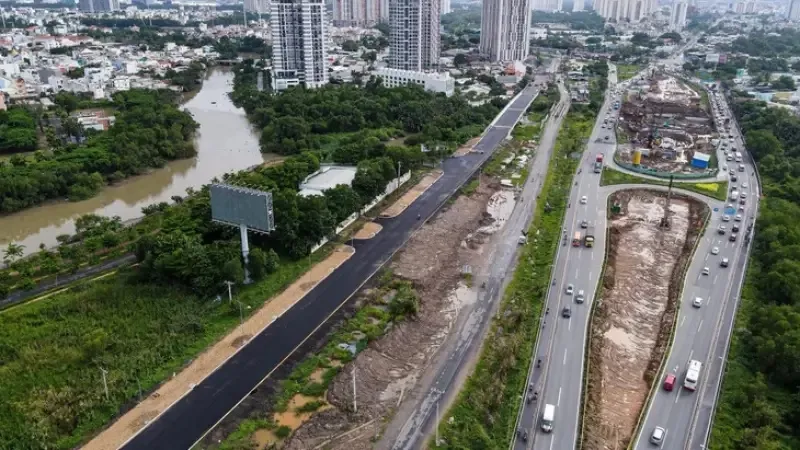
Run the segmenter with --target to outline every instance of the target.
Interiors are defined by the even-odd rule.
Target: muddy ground
[[[481,266],[484,235],[475,231],[495,221],[486,212],[491,196],[493,203],[498,203],[499,196],[492,197],[499,187],[485,178],[479,188],[469,197],[461,196],[421,229],[397,255],[390,265],[395,276],[412,281],[420,299],[420,311],[416,319],[402,322],[366,349],[335,378],[327,394],[327,401],[335,407],[313,417],[293,434],[284,447],[288,449],[311,449],[323,446],[327,449],[356,450],[371,449],[384,424],[403,399],[414,389],[416,382],[449,332],[455,311],[465,303],[475,301],[475,294],[462,273],[465,265],[470,266],[474,274]],[[358,414],[350,413],[353,397],[351,374],[354,364],[356,369],[358,388],[357,392]]]
[[[620,213],[612,216],[609,230],[608,257],[601,290],[591,324],[589,376],[584,424],[583,449],[623,449],[627,447],[648,394],[656,371],[667,347],[676,312],[676,305],[682,289],[684,272],[708,211],[707,206],[689,197],[673,197],[670,208],[671,226],[667,229],[658,226],[665,208],[665,193],[630,189],[611,196],[611,203],[621,205]]]

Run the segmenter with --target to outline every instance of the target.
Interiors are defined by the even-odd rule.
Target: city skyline
[[[493,61],[502,61],[523,60],[529,55],[531,12],[532,8],[531,0],[484,0],[482,10],[481,30],[479,50]]]

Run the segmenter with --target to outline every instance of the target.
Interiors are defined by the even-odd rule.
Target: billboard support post
[[[239,225],[240,230],[241,244],[241,248],[243,260],[244,274],[244,284],[248,284],[252,281],[249,276],[248,264],[249,260],[249,245],[247,231],[247,225],[243,224]]]

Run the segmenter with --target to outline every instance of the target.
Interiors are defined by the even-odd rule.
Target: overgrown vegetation
[[[745,100],[734,104],[734,110],[746,139],[748,149],[758,165],[765,197],[760,204],[760,212],[747,275],[736,320],[718,411],[715,419],[710,448],[725,450],[765,449],[800,449],[800,338],[800,255],[797,251],[800,247],[800,191],[795,173],[800,164],[800,119],[780,108],[767,108],[764,103]]]
[[[387,329],[387,324],[415,317],[419,307],[419,297],[411,282],[394,277],[387,269],[380,277],[377,289],[372,291],[364,306],[351,318],[345,321],[332,335],[323,349],[308,357],[294,369],[286,379],[280,382],[280,387],[271,409],[278,413],[291,412],[297,413],[312,412],[326,405],[325,393],[342,366],[353,359],[374,340],[382,336]],[[277,426],[273,420],[255,419],[251,418],[243,421],[220,445],[220,450],[246,448],[252,441],[253,434],[259,429],[273,430]],[[315,399],[299,407],[289,410],[291,400],[298,394]],[[280,427],[284,429],[279,433],[276,429],[275,435],[282,440],[288,437],[293,430],[288,427]],[[255,427],[253,421],[259,421]]]
[[[38,152],[34,159],[13,158],[7,163],[0,160],[0,213],[10,213],[56,198],[84,199],[93,196],[101,186],[141,173],[150,168],[163,166],[167,161],[193,156],[195,152],[193,138],[197,125],[189,114],[178,109],[169,93],[143,90],[131,90],[114,94],[116,122],[107,132],[88,133],[72,118],[63,118],[62,127],[73,140],[85,140],[84,144],[67,143],[57,140],[51,140],[52,151]]]
[[[619,82],[627,80],[631,78],[635,75],[641,70],[641,66],[636,64],[617,64],[617,78]]]
[[[644,184],[660,186],[669,186],[669,181],[657,180],[641,177],[616,170],[608,167],[604,167],[601,177],[600,186],[627,184]],[[728,182],[708,182],[702,183],[676,182],[672,185],[676,188],[683,189],[723,201],[727,200]]]
[[[523,248],[516,271],[506,291],[491,329],[488,334],[474,372],[467,381],[458,398],[439,426],[443,443],[433,448],[497,448],[510,441],[515,431],[514,426],[519,405],[519,395],[524,391],[530,355],[539,330],[539,321],[544,298],[549,287],[551,266],[558,242],[569,189],[579,161],[568,156],[583,151],[584,141],[590,134],[595,117],[592,113],[582,110],[568,112],[556,143],[554,152],[529,231],[529,236],[536,236]],[[545,202],[552,208],[545,211]]]
[[[29,110],[21,107],[13,107],[8,110],[0,110],[0,153],[11,153],[31,151],[36,149],[37,145],[37,135],[36,122],[34,117]]]

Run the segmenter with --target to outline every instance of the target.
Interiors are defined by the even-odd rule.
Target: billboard
[[[269,233],[275,228],[271,193],[259,190],[224,184],[214,184],[210,185],[210,200],[212,212],[212,221],[234,226],[246,225],[249,230],[258,232]]]
[[[706,55],[705,62],[707,63],[711,63],[715,64],[719,63],[721,55],[716,53],[710,53]]]

